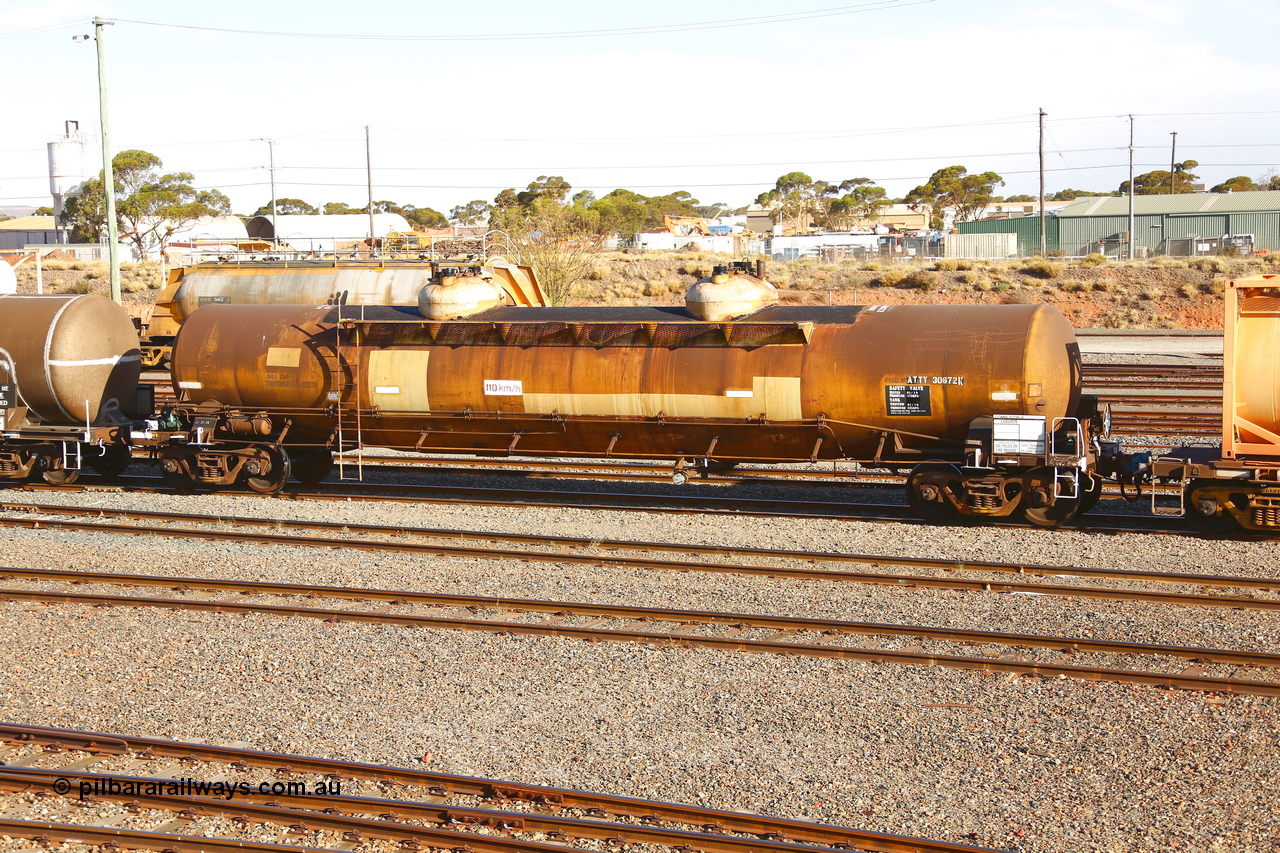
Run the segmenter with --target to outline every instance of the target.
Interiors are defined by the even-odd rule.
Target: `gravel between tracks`
[[[0,604],[7,630],[0,637],[0,706],[7,720],[223,743],[246,740],[254,747],[698,803],[1026,851],[1273,850],[1280,833],[1280,792],[1268,781],[1280,775],[1280,700],[1257,697],[1218,697],[1135,686],[826,660],[282,619],[273,616]],[[0,531],[5,565],[321,583],[923,624],[1273,651],[1280,647],[1280,615],[1272,613],[533,563],[441,558],[10,529]],[[576,509],[267,501],[219,496],[162,497],[94,492],[88,495],[4,495],[13,501],[146,509],[627,539],[1280,577],[1274,542],[1204,541],[1184,537],[921,527],[818,520],[727,518]],[[789,497],[787,490],[755,486],[734,492]]]
[[[935,669],[343,624],[248,616],[12,604],[0,606],[10,628],[0,646],[0,664],[12,677],[0,691],[8,720],[222,742],[247,740],[260,748],[419,766],[446,771],[700,803],[1031,851],[1269,849],[1280,814],[1280,795],[1259,782],[1280,773],[1276,700]],[[138,538],[47,530],[4,530],[5,564],[308,582],[926,624],[1270,650],[1280,647],[1280,616],[1269,613],[726,576]],[[21,500],[232,514],[715,544],[732,544],[1280,576],[1271,542],[1211,542],[1171,536],[916,527],[821,520],[731,519],[575,509],[272,501],[218,496],[165,497],[98,493],[23,495]]]

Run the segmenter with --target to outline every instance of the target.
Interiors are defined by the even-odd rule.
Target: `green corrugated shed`
[[[1135,218],[1132,239],[1135,246],[1145,246],[1150,254],[1166,253],[1169,239],[1211,238],[1252,234],[1255,250],[1280,251],[1280,190],[1236,193],[1206,193],[1136,196],[1134,200]],[[1047,248],[1071,256],[1080,256],[1099,251],[1115,252],[1129,228],[1128,197],[1082,197],[1046,219]],[[1020,254],[1027,256],[1039,253],[1039,218],[1031,217],[959,223],[958,233],[1017,233]]]
[[[956,227],[959,234],[985,234],[992,233],[1003,234],[1012,233],[1017,235],[1019,255],[1030,256],[1038,254],[1040,250],[1040,220],[1038,216],[1025,216],[1015,218],[957,223]],[[1046,245],[1048,251],[1057,251],[1059,238],[1059,227],[1056,216],[1045,216]]]
[[[1280,190],[1236,193],[1205,193],[1162,195],[1142,195],[1134,197],[1135,221],[1133,241],[1138,246],[1146,246],[1153,254],[1166,252],[1168,240],[1186,238],[1211,238],[1253,234],[1255,250],[1280,251]],[[1091,197],[1079,199],[1058,212],[1061,247],[1067,255],[1078,255],[1096,251],[1099,243],[1115,239],[1128,230],[1128,197]]]

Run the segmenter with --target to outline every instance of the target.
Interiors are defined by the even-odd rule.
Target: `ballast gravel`
[[[1280,702],[1270,698],[1208,695],[1117,684],[815,659],[287,619],[276,617],[11,602],[0,606],[7,629],[0,643],[0,706],[9,721],[224,743],[243,741],[260,748],[680,801],[1024,851],[1269,850],[1280,831],[1280,794],[1266,781],[1280,775]],[[1280,618],[1269,612],[629,569],[138,537],[41,529],[4,529],[5,565],[313,583],[934,625],[1273,651],[1280,647]],[[215,495],[163,496],[93,492],[77,495],[23,494],[21,503],[51,503],[590,537],[822,550],[1280,577],[1272,541],[1202,541],[1177,536],[921,527],[813,519],[727,518],[583,509],[277,501]],[[908,641],[886,637],[856,640],[898,649]]]
[[[1272,851],[1280,849],[1280,700],[1253,696],[1221,696],[1118,684],[809,658],[342,623],[282,617],[9,602],[0,604],[0,717],[15,722],[229,744],[707,805],[1018,851]],[[43,530],[0,529],[4,565],[342,585],[931,625],[1267,651],[1280,651],[1280,617],[1268,612],[662,571],[303,548]],[[58,504],[636,540],[1280,578],[1274,541],[1208,541],[1180,536],[919,526],[808,519],[725,517],[542,507],[471,507],[445,504],[288,502],[212,495],[154,496],[94,492],[14,496],[14,502]],[[839,487],[805,490],[753,485],[729,488],[731,494],[771,499],[831,499]],[[510,478],[402,473],[391,479],[511,486]],[[666,490],[601,482],[572,484],[577,490]],[[1144,513],[1143,507],[1105,500],[1099,511]],[[1219,593],[1274,598],[1276,593],[1225,588]],[[857,638],[900,649],[902,637]],[[28,849],[28,841],[0,839],[1,850]],[[1099,584],[1152,589],[1124,580]],[[883,497],[857,490],[854,501]]]

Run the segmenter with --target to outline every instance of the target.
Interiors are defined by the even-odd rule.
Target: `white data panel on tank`
[[[1044,416],[1026,415],[994,415],[993,420],[993,451],[997,454],[1028,454],[1041,455],[1045,453],[1046,430],[1046,420]]]

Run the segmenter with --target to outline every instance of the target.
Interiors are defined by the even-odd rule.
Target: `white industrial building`
[[[252,239],[275,240],[278,235],[279,242],[296,251],[305,252],[327,252],[374,237],[382,238],[391,233],[406,233],[412,231],[412,227],[402,215],[391,213],[379,213],[372,216],[374,233],[370,234],[370,216],[366,214],[317,215],[288,214],[275,216],[267,215],[255,216],[246,224],[247,236]]]

